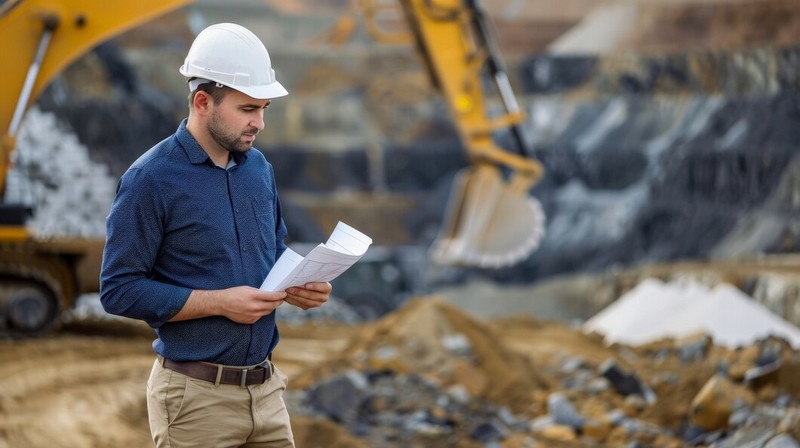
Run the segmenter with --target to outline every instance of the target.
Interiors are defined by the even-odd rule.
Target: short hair
[[[230,88],[213,82],[208,82],[199,85],[194,91],[190,92],[188,97],[189,103],[189,107],[192,108],[194,98],[197,92],[202,91],[210,95],[215,105],[219,105],[228,93]]]

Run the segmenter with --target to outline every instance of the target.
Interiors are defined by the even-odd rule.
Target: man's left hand
[[[312,282],[306,284],[301,287],[293,287],[286,289],[287,296],[284,301],[305,310],[318,307],[328,301],[332,288],[330,282]]]

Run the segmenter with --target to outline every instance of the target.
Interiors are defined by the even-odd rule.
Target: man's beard
[[[254,134],[258,134],[258,129],[254,128],[238,134],[227,130],[224,126],[221,119],[219,119],[218,112],[214,111],[211,116],[207,126],[209,134],[221,147],[230,152],[245,152],[252,148],[253,143],[242,141],[241,138],[245,133]]]

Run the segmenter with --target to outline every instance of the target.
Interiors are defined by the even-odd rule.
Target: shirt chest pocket
[[[255,218],[255,223],[258,229],[257,233],[260,237],[261,241],[269,251],[274,252],[276,247],[276,236],[275,232],[276,226],[273,205],[271,201],[263,199],[254,199],[252,202],[253,213]]]

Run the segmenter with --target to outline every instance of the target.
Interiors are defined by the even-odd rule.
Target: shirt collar
[[[192,164],[209,164],[213,165],[213,162],[208,155],[202,148],[186,127],[189,119],[184,119],[180,124],[176,134],[177,138],[184,150],[187,156]],[[237,152],[232,152],[231,154],[234,162],[238,165],[244,163],[247,158],[247,152],[243,153]]]

